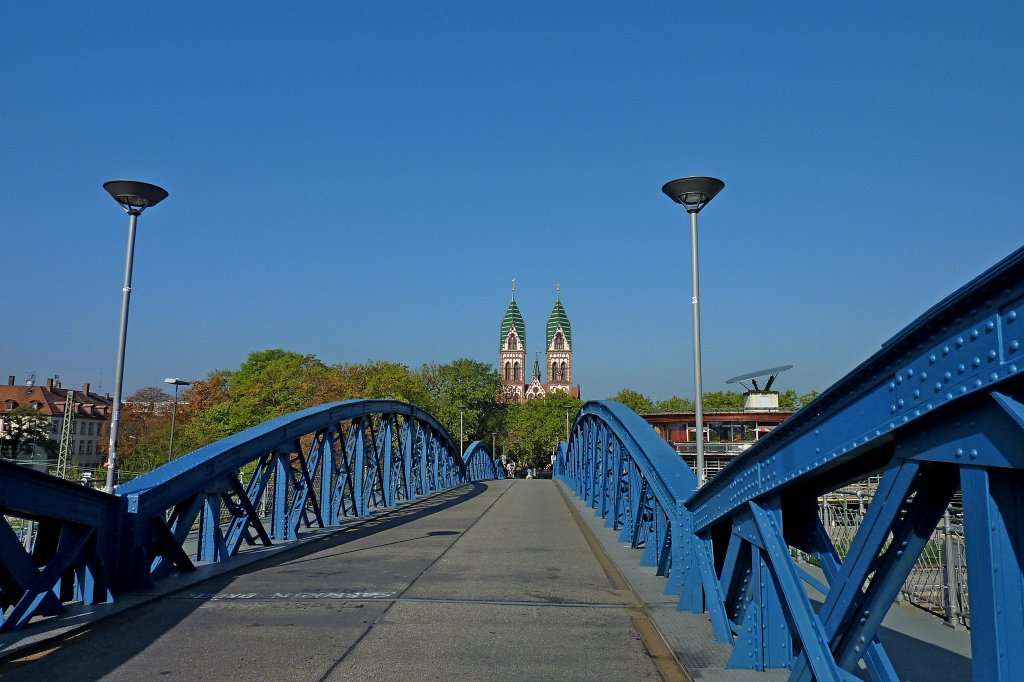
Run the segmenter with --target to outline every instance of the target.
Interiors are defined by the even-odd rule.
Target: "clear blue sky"
[[[466,357],[496,363],[499,326],[515,276],[532,361],[559,283],[574,329],[576,378],[585,397],[601,399],[628,385],[656,398],[693,395],[687,214],[659,192],[664,181],[687,175],[714,175],[727,187],[700,216],[705,389],[720,390],[729,376],[789,362],[796,366],[777,385],[803,392],[831,385],[925,309],[1024,243],[1024,3],[988,3],[396,2],[380,3],[5,3],[0,12],[0,251],[5,295],[0,338],[0,374],[62,375],[65,387],[89,381],[112,393],[128,218],[100,188],[107,179],[132,178],[163,185],[171,197],[140,218],[125,379],[126,390],[238,366],[251,351],[277,347],[316,355],[329,363],[384,359],[417,365]]]

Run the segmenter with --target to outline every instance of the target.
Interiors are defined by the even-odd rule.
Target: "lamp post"
[[[569,425],[570,419],[570,409],[566,407],[566,441],[568,445],[570,438],[570,429]]]
[[[460,420],[460,458],[464,453],[464,432],[463,417],[464,409],[461,405],[459,408]]]
[[[695,398],[695,412],[697,445],[696,462],[698,485],[702,486],[706,481],[704,456],[703,401],[701,367],[701,352],[699,286],[698,228],[697,215],[726,185],[722,180],[709,177],[685,177],[668,182],[662,187],[662,191],[675,202],[683,205],[690,216],[691,234],[691,252],[692,298]]]
[[[497,455],[496,450],[496,432],[491,432],[492,438],[492,446],[491,457],[492,461]]]
[[[172,420],[170,434],[170,440],[168,458],[168,462],[172,461],[173,453],[173,446],[176,418],[176,410],[178,399],[178,391],[180,386],[188,386],[192,383],[176,378],[165,378],[165,383],[175,386],[175,390],[172,411]]]
[[[168,196],[168,192],[159,186],[139,181],[123,180],[112,180],[103,184],[104,188],[129,215],[129,230],[121,312],[112,419],[108,452],[106,492],[112,493],[116,480],[116,445],[120,418],[125,348],[130,299],[135,237],[138,216],[147,208],[157,204]]]

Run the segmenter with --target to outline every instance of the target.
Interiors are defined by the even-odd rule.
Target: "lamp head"
[[[111,180],[103,184],[104,189],[131,215],[139,215],[144,209],[157,204],[168,196],[168,192],[159,186],[139,181],[125,180]]]
[[[685,207],[688,213],[697,213],[713,199],[725,186],[724,182],[716,178],[700,176],[682,178],[670,181],[663,186],[662,190],[669,198]]]

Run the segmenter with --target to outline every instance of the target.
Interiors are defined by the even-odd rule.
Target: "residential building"
[[[16,376],[8,376],[7,385],[0,385],[0,430],[6,430],[5,416],[21,406],[33,407],[41,415],[49,419],[49,435],[53,445],[53,454],[47,454],[45,449],[37,446],[28,455],[19,455],[19,460],[43,468],[55,465],[69,393],[73,393],[73,418],[69,444],[69,465],[90,469],[101,465],[105,458],[106,444],[104,440],[110,432],[105,428],[111,420],[113,400],[107,395],[93,393],[89,383],[85,383],[81,389],[66,389],[61,387],[59,378],[48,378],[43,386],[36,386],[32,381],[21,385],[16,384]]]

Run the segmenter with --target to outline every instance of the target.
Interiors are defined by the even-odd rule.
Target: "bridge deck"
[[[287,679],[312,680],[479,678],[501,680],[578,679],[635,680],[679,677],[657,635],[652,633],[638,594],[679,656],[702,680],[783,680],[787,671],[755,672],[723,669],[730,648],[713,643],[706,616],[675,611],[675,599],[659,596],[664,583],[648,569],[636,568],[637,556],[616,556],[623,551],[575,499],[569,501],[552,481],[491,481],[467,485],[268,559],[90,625],[77,636],[50,641],[0,664],[2,679],[63,679],[73,670],[77,679],[191,679],[208,674],[238,680]],[[969,673],[967,658],[935,647],[928,662],[948,674],[958,666]],[[621,569],[636,593],[623,582]]]

